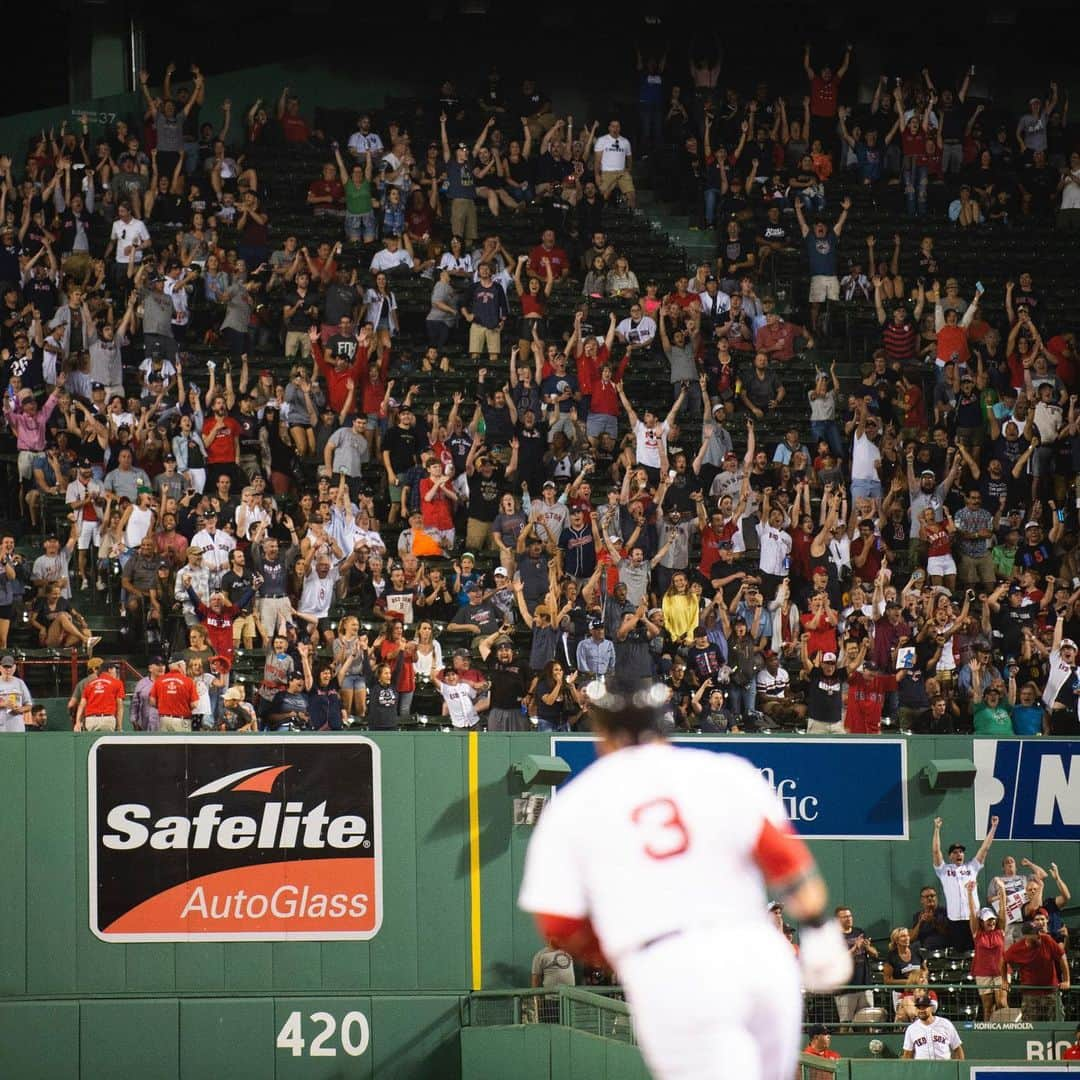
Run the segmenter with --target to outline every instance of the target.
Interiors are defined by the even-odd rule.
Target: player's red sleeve
[[[535,918],[540,934],[546,939],[552,940],[561,948],[595,966],[610,966],[604,956],[591,922],[588,918],[569,917],[536,912]]]
[[[813,866],[813,857],[802,839],[798,837],[787,823],[779,827],[769,820],[765,820],[754,847],[752,857],[756,865],[761,869],[767,884],[773,885],[799,875]]]

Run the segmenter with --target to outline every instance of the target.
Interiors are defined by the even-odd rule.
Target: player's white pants
[[[791,1080],[795,1071],[801,1036],[802,1001],[797,963],[791,945],[773,926],[691,929],[619,960],[619,974],[633,1013],[636,1036],[646,1062],[656,1080]]]

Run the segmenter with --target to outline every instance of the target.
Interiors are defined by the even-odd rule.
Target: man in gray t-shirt
[[[450,271],[443,269],[440,273],[439,279],[433,287],[430,301],[431,306],[426,318],[427,322],[443,324],[449,327],[455,326],[457,319],[456,311],[459,307],[457,294],[450,282]]]
[[[161,354],[171,361],[175,361],[176,347],[172,322],[175,311],[172,298],[164,292],[165,279],[152,271],[142,284],[148,269],[148,263],[140,271],[137,281],[141,286],[139,294],[143,305],[143,333],[146,356],[154,355],[155,347],[161,349]]]
[[[20,733],[25,731],[25,720],[32,708],[32,697],[24,681],[15,675],[16,663],[13,656],[7,655],[0,659],[0,733]]]
[[[680,385],[686,388],[680,415],[688,409],[692,416],[700,415],[703,408],[703,399],[695,356],[696,346],[698,342],[698,322],[693,312],[688,312],[685,328],[678,326],[669,337],[668,318],[675,310],[665,304],[658,313],[660,343],[670,366],[669,380],[673,387],[673,397],[678,397]]]
[[[221,330],[232,330],[242,334],[248,332],[251,313],[254,305],[253,291],[259,286],[254,282],[234,283],[221,295],[226,304],[226,310],[221,326]]]

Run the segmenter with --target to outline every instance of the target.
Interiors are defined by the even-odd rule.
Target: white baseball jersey
[[[479,719],[474,703],[479,694],[472,686],[465,682],[459,682],[455,684],[439,683],[438,688],[446,705],[452,726],[456,728],[472,728],[478,723]]]
[[[1060,650],[1056,649],[1051,652],[1049,659],[1049,671],[1046,685],[1042,697],[1043,704],[1048,708],[1053,704],[1059,691],[1066,680],[1072,677],[1074,671],[1073,667],[1062,660]]]
[[[1021,873],[1012,876],[1000,875],[991,879],[987,892],[988,903],[997,912],[998,881],[1002,883],[1006,896],[1006,918],[999,924],[999,928],[1023,921],[1023,907],[1026,901],[1026,885],[1029,878]]]
[[[297,610],[311,616],[327,618],[335,597],[335,587],[340,577],[340,573],[336,567],[331,566],[325,577],[319,576],[314,560],[303,582],[301,595]]]
[[[929,1025],[920,1020],[913,1021],[905,1031],[903,1050],[912,1052],[914,1060],[947,1060],[951,1058],[953,1050],[962,1044],[953,1023],[944,1017],[934,1015]]]
[[[976,881],[983,864],[976,858],[965,863],[957,865],[947,861],[934,868],[940,881],[946,902],[947,917],[954,921],[967,921],[970,915],[966,885],[970,881]],[[977,888],[974,896],[976,911],[981,908]]]
[[[748,933],[757,925],[768,928],[764,879],[755,857],[761,838],[777,834],[767,824],[789,831],[781,804],[758,770],[744,760],[731,755],[675,747],[659,742],[625,748],[604,756],[564,788],[544,811],[529,845],[519,903],[525,911],[574,918],[589,918],[606,956],[615,963],[655,939],[674,932],[739,925]]]

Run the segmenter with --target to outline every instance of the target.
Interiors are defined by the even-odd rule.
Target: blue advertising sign
[[[793,825],[808,839],[908,840],[908,823],[906,743],[900,739],[802,739],[734,738],[725,740],[679,737],[669,740],[676,746],[736,754],[756,765],[779,797]],[[567,783],[595,760],[595,738],[576,736],[552,736],[551,753],[565,760],[572,768]]]
[[[1027,1066],[973,1065],[970,1068],[969,1080],[1040,1080],[1048,1074],[1066,1074],[1080,1076],[1080,1066],[1075,1069],[1067,1065]]]
[[[1009,740],[977,739],[972,742],[976,773],[974,788],[975,836],[985,835],[992,816],[999,816],[997,839],[1030,840],[1080,840],[1080,742],[1063,740]]]

